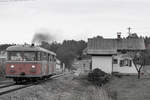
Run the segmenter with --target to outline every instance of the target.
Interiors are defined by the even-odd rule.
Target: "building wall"
[[[96,68],[98,68],[107,73],[111,73],[112,71],[112,56],[92,56],[92,70]]]
[[[87,59],[83,60],[75,60],[73,64],[72,65],[75,69],[76,67],[76,70],[80,73],[85,73],[90,71],[91,61],[90,59]]]
[[[119,55],[120,56],[116,56],[112,58],[115,59],[117,59],[117,64],[114,64],[114,61],[113,64],[113,72],[116,72],[128,74],[137,74],[137,71],[131,58],[127,58],[126,56],[126,58]],[[124,59],[129,59],[131,62],[131,66],[122,66],[120,65],[120,61]]]

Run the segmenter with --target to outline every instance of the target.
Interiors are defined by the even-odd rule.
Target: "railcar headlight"
[[[37,66],[33,65],[32,64],[32,68],[35,68]]]
[[[9,67],[13,68],[16,66],[12,65]]]

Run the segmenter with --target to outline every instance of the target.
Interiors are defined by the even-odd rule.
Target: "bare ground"
[[[72,74],[68,74],[70,75],[64,75],[66,76],[58,79],[54,79],[44,83],[21,90],[5,95],[1,96],[0,99],[1,100],[111,100],[110,96],[107,93],[105,89],[106,88],[96,87],[89,82],[85,79],[80,77],[76,77]]]

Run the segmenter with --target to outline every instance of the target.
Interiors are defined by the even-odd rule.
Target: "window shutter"
[[[132,60],[129,60],[130,62],[129,66],[132,67]]]
[[[123,65],[123,60],[120,60],[120,67],[124,66]]]

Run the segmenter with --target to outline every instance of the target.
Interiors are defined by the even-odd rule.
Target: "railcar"
[[[5,66],[5,70],[6,78],[11,78],[17,83],[19,83],[25,81],[34,81],[40,79],[47,78],[55,74],[56,74],[56,54],[53,52],[38,46],[31,45],[14,45],[16,46],[11,46],[6,49],[7,53],[7,60]]]

